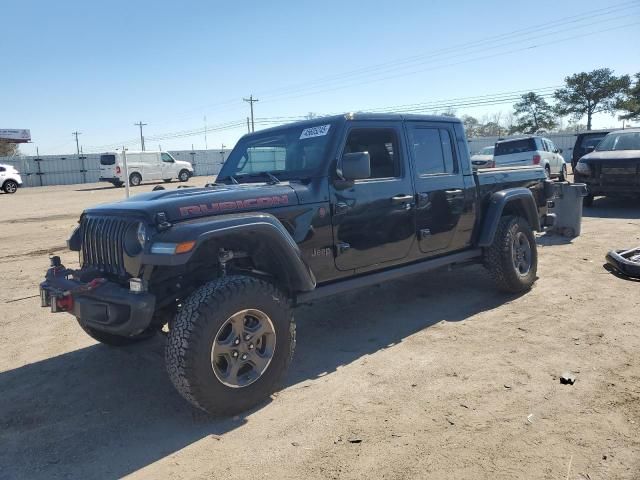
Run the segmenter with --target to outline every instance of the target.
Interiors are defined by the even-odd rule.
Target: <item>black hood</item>
[[[640,161],[640,150],[606,150],[600,151],[596,150],[584,156],[580,160],[581,162],[594,163],[603,163],[625,161]]]
[[[167,220],[171,222],[204,216],[254,210],[270,210],[275,208],[299,204],[298,196],[292,187],[287,182],[273,185],[260,184],[220,185],[201,188],[183,188],[168,190],[160,190],[136,195],[125,200],[101,205],[85,210],[85,213],[103,215],[143,215],[153,222],[157,213],[165,212]]]

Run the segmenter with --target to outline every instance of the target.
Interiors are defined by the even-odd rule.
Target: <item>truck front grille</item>
[[[123,254],[124,238],[128,228],[134,221],[122,219],[117,217],[84,215],[80,226],[82,242],[81,253],[82,267],[89,267],[97,269],[103,272],[122,276],[126,273]]]

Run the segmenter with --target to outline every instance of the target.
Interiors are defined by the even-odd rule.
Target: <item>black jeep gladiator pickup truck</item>
[[[215,183],[203,187],[156,191],[85,210],[68,243],[71,250],[79,251],[80,270],[66,269],[55,256],[40,289],[42,306],[72,313],[89,336],[109,345],[123,345],[143,340],[157,332],[167,331],[166,362],[171,380],[182,395],[194,405],[212,414],[232,414],[256,405],[275,390],[293,354],[296,333],[291,309],[301,302],[453,264],[484,263],[500,289],[513,293],[528,290],[536,280],[537,254],[534,233],[554,224],[554,216],[546,211],[553,189],[541,167],[511,167],[472,171],[462,122],[451,117],[362,114],[350,114],[311,120],[252,133],[241,138],[222,167]]]

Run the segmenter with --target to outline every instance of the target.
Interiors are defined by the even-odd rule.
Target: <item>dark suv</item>
[[[571,163],[573,171],[577,163],[581,157],[592,151],[609,132],[608,130],[600,130],[598,131],[591,131],[580,133],[577,136],[573,149]]]

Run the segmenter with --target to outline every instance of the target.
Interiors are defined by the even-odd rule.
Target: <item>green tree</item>
[[[0,141],[0,157],[7,156],[12,156],[17,155],[19,151],[18,144],[5,142]]]
[[[554,116],[553,107],[547,103],[543,97],[532,91],[521,96],[521,100],[514,105],[514,111],[516,118],[516,123],[509,129],[511,133],[518,132],[530,134],[535,133],[542,129],[549,130],[553,129],[557,124]]]
[[[616,108],[625,112],[627,112],[619,117],[620,119],[631,120],[640,120],[640,72],[635,74],[636,81],[634,86],[630,88],[624,98],[619,101],[616,105]]]
[[[471,116],[466,115],[462,117],[462,121],[464,126],[467,137],[473,137],[478,136],[478,131],[480,123],[476,118]]]
[[[561,115],[571,115],[576,121],[587,115],[587,130],[591,130],[592,122],[592,117],[595,113],[604,112],[614,113],[625,92],[630,88],[630,78],[627,74],[617,78],[610,68],[603,68],[588,72],[582,72],[565,78],[565,86],[555,91],[554,96],[557,102],[556,112]]]

